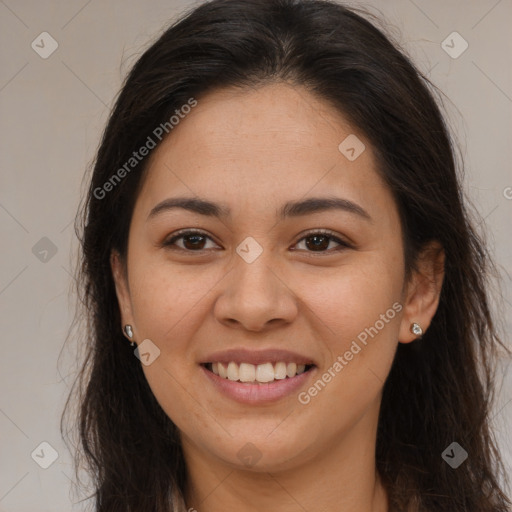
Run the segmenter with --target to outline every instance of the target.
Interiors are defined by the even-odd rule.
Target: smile
[[[267,403],[279,400],[298,392],[315,373],[318,368],[314,365],[309,365],[279,362],[254,365],[247,363],[238,364],[232,361],[228,364],[217,362],[198,365],[212,387],[222,395],[240,403],[254,405]]]
[[[275,381],[294,377],[308,371],[313,365],[298,364],[293,362],[289,363],[280,361],[274,363],[268,362],[263,364],[255,365],[248,363],[237,363],[232,361],[227,364],[220,362],[206,363],[205,367],[216,375],[218,375],[222,378],[232,381],[237,381],[245,383],[270,383]]]

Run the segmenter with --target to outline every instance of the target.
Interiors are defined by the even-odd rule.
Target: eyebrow
[[[295,217],[332,210],[341,210],[356,215],[369,222],[373,221],[370,215],[359,205],[347,199],[335,197],[314,197],[299,201],[290,201],[284,204],[277,213],[280,220],[287,218]],[[149,220],[162,213],[173,209],[180,208],[205,216],[221,218],[225,218],[230,216],[231,212],[228,207],[205,199],[188,197],[177,197],[166,199],[159,203],[152,209],[147,218]]]

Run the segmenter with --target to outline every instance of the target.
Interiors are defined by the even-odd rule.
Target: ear
[[[124,334],[124,326],[127,324],[131,325],[134,332],[136,331],[133,318],[130,293],[128,284],[126,264],[122,259],[117,251],[113,250],[110,257],[110,264],[120,311],[121,319],[121,329]],[[137,339],[135,335],[133,339]]]
[[[404,311],[400,326],[398,342],[410,343],[418,337],[410,331],[411,324],[415,322],[420,325],[425,334],[437,309],[439,302],[444,276],[445,252],[438,240],[427,243],[418,256],[415,269],[405,287],[405,294]]]

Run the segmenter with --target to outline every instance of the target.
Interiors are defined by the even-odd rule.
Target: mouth
[[[219,395],[239,403],[252,406],[267,406],[290,398],[308,385],[317,372],[317,366],[313,364],[301,364],[279,361],[273,363],[269,362],[256,365],[241,362],[240,364],[231,361],[229,362],[219,362],[201,363],[199,367],[206,379],[207,389],[215,390]]]
[[[223,362],[215,362],[201,363],[201,366],[211,373],[217,376],[221,379],[242,384],[251,385],[265,385],[287,381],[294,379],[301,375],[309,372],[317,367],[313,364],[299,364],[292,362],[276,361],[255,365],[248,363],[237,363],[231,360],[229,363]]]

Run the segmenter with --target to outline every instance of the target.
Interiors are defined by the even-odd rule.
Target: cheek
[[[204,411],[193,398],[196,394],[191,384],[190,375],[194,365],[191,359],[190,343],[194,338],[194,334],[200,325],[198,315],[204,314],[204,305],[207,298],[207,291],[215,284],[215,276],[205,273],[188,271],[184,274],[178,267],[150,262],[146,266],[141,258],[138,265],[132,269],[130,276],[130,285],[132,292],[133,314],[140,340],[149,339],[158,347],[158,356],[148,365],[141,366],[150,387],[158,403],[180,430],[190,430],[191,423],[201,429],[208,430],[208,419],[204,415]]]
[[[204,305],[208,300],[208,293],[219,279],[218,272],[196,266],[192,272],[190,268],[182,270],[178,267],[165,264],[157,264],[145,266],[142,264],[131,273],[133,313],[138,330],[144,337],[164,342],[172,337],[175,348],[179,343],[179,339],[187,338],[186,334],[194,325],[194,316],[203,309]]]
[[[400,302],[401,281],[393,273],[385,272],[379,267],[379,272],[361,268],[353,268],[342,276],[323,282],[323,286],[304,280],[304,293],[313,313],[310,318],[316,318],[315,324],[319,330],[319,341],[323,341],[323,349],[328,355],[311,386],[303,391],[298,399],[307,411],[309,406],[317,417],[330,417],[334,414],[339,422],[331,427],[334,436],[338,427],[352,425],[378,398],[390,370],[396,349],[402,306]]]
[[[400,266],[387,265],[382,259],[368,255],[356,264],[334,269],[329,274],[325,272],[321,275],[304,273],[295,281],[300,284],[294,289],[308,307],[325,326],[331,338],[337,339],[341,342],[356,336],[367,327],[374,325],[393,305],[401,299],[402,277]],[[396,308],[387,315],[391,320],[388,324],[396,324]]]
[[[315,389],[307,390],[303,400],[315,400],[320,408],[333,406],[339,409],[340,414],[351,414],[364,409],[378,394],[388,374],[396,351],[401,314],[402,267],[399,258],[393,266],[385,253],[369,253],[360,258],[356,264],[339,267],[329,276],[320,280],[307,275],[301,279],[301,294],[308,306],[305,310],[317,327],[318,341],[322,341],[324,351],[328,354],[318,377],[326,383],[325,392],[321,382]],[[313,398],[317,392],[324,398]],[[314,314],[308,313],[308,307]]]

